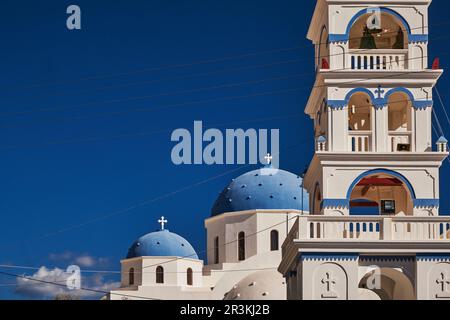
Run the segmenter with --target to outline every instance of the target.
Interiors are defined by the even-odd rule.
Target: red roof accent
[[[402,186],[403,184],[399,179],[395,178],[364,178],[356,185],[359,186]]]

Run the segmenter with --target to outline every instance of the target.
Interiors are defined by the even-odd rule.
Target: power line
[[[232,88],[241,86],[246,85],[264,83],[264,82],[280,80],[285,80],[297,78],[303,76],[311,74],[309,73],[303,73],[298,74],[293,74],[282,76],[272,77],[241,82],[233,83],[229,83],[218,85],[191,89],[174,91],[175,92],[167,92],[148,95],[141,97],[136,97],[136,99],[144,98],[146,99],[159,97],[163,97],[175,95],[205,91],[226,88]],[[19,112],[6,112],[0,114],[0,116],[17,115],[22,115],[40,112],[58,111],[71,109],[98,104],[98,102],[90,102],[72,106],[60,108],[45,108],[25,111]],[[115,100],[108,100],[110,101],[100,102],[101,103],[109,103],[122,102]],[[130,98],[123,98],[128,100]]]
[[[263,65],[259,65],[246,67],[230,68],[223,69],[221,70],[203,73],[199,73],[186,76],[178,76],[155,80],[145,81],[136,82],[123,85],[118,85],[108,86],[100,88],[94,89],[94,91],[98,91],[112,89],[116,89],[130,87],[138,85],[147,84],[157,83],[172,80],[178,80],[182,79],[212,75],[220,73],[243,70],[248,69],[261,68],[276,65],[286,64],[309,60],[310,58],[305,57],[300,59],[289,60]],[[347,51],[342,53],[327,54],[314,57],[317,59],[325,58],[329,58],[335,56],[348,55]],[[369,52],[373,49],[353,49],[352,54],[357,54],[369,51]],[[444,38],[448,38],[448,36],[440,36],[429,40],[436,40]],[[49,96],[57,96],[66,95],[68,94],[54,93]],[[85,91],[70,92],[70,94],[89,92],[91,91]],[[25,111],[21,113],[28,113],[33,111]],[[392,31],[387,33],[393,33]],[[377,48],[380,49],[385,49],[383,48]],[[20,112],[17,114],[21,114]]]
[[[176,190],[141,202],[122,209],[118,210],[112,212],[75,225],[72,225],[44,235],[38,238],[37,240],[41,240],[75,229],[97,222],[130,212],[135,209],[155,202],[169,197],[174,195],[191,189],[222,177],[249,167],[254,165],[252,164],[247,164],[234,169],[228,170],[220,174],[214,176],[189,185]],[[288,150],[303,144],[310,140],[308,139],[303,139],[302,141],[288,147],[284,150]],[[280,152],[272,154],[277,156]]]
[[[251,268],[239,269],[221,270],[217,269],[212,272],[224,273],[257,271],[272,270],[276,270],[276,267],[267,267],[265,268]],[[80,273],[95,274],[113,274],[118,275],[122,274],[122,271],[106,270],[84,269],[80,269]],[[37,267],[14,265],[0,265],[0,268],[15,269],[21,269],[32,270],[36,271],[41,269],[43,267]],[[187,271],[164,271],[165,274],[183,274],[187,273]],[[156,271],[147,271],[143,272],[135,271],[136,274],[156,274]],[[191,271],[194,273],[203,273],[203,271]],[[65,274],[70,275],[73,273],[63,272]],[[51,269],[50,267],[46,267],[47,269]],[[65,283],[67,281],[60,281]],[[53,267],[56,268],[61,269],[57,267]]]
[[[147,112],[183,106],[210,103],[221,101],[228,101],[277,94],[283,94],[307,89],[310,90],[316,88],[325,87],[329,84],[323,84],[321,85],[317,85],[305,87],[300,87],[287,89],[262,92],[246,95],[223,97],[209,99],[163,105],[156,107],[144,107],[120,111],[108,112],[94,115],[59,118],[50,118],[44,119],[54,122],[92,118],[92,116],[98,117],[109,116],[115,116],[133,112]],[[359,83],[369,80],[388,78],[394,78],[402,75],[413,74],[419,74],[424,72],[424,70],[417,70],[413,71],[407,71],[386,75],[364,79],[354,80],[340,83],[340,85]],[[137,97],[131,97],[106,101],[100,103],[113,103],[147,99],[150,97],[148,96],[141,96]],[[16,123],[14,124],[0,127],[1,128],[8,128],[15,127],[24,123]],[[340,71],[348,69],[344,68],[345,69],[329,70],[332,71]],[[450,51],[442,54],[443,55],[449,55]],[[418,58],[413,58],[409,59],[403,59],[408,60],[418,59]],[[366,70],[354,70],[357,71],[368,71]],[[387,70],[378,70],[382,72]],[[420,59],[424,59],[421,56]]]
[[[89,76],[62,82],[58,81],[25,85],[25,88],[32,88],[45,86],[59,84],[64,83],[62,84],[74,83],[82,81],[105,79],[116,77],[132,75],[157,71],[187,67],[192,66],[222,62],[256,56],[266,54],[291,51],[312,46],[309,44],[307,45],[283,48],[257,51],[255,52],[229,56],[220,58],[200,60],[194,62],[174,64],[162,66],[145,68],[127,72],[104,75]],[[427,26],[415,27],[408,30],[400,26],[400,29],[404,32],[422,29],[426,30],[430,28]],[[348,41],[362,39],[363,36],[359,37],[349,37]],[[328,41],[316,43],[315,45],[329,44],[333,42]],[[446,25],[450,24],[450,22],[444,22],[437,24],[433,26]],[[399,32],[397,31],[383,33],[386,34],[395,34]]]
[[[70,144],[85,143],[96,142],[103,141],[111,139],[119,139],[137,137],[141,137],[149,135],[164,133],[169,133],[173,132],[173,129],[161,129],[163,130],[145,131],[113,135],[101,137],[95,137],[79,138],[64,140],[48,141],[43,143],[27,144],[12,145],[1,147],[0,148],[6,150],[11,150],[26,147],[36,147],[49,146]],[[296,114],[291,114],[280,116],[258,118],[254,118],[246,120],[231,122],[211,124],[203,128],[215,128],[225,126],[258,122],[263,121],[273,120],[290,119],[302,116],[305,114],[303,113],[294,113]]]
[[[49,141],[41,143],[19,144],[0,147],[0,149],[7,150],[11,150],[31,147],[32,148],[50,146],[54,146],[70,144],[88,143],[95,142],[100,142],[102,141],[137,137],[141,137],[149,135],[164,133],[169,133],[173,131],[172,129],[167,129],[163,130],[145,131],[113,135],[101,137],[94,137],[78,138],[62,140]],[[295,117],[299,117],[304,115],[304,113],[298,113],[275,117],[259,118],[255,119],[232,122],[211,124],[207,127],[214,127],[214,128],[222,126],[232,125],[272,120],[285,119],[291,119]],[[365,104],[354,106],[355,109],[379,106],[384,105],[380,103],[371,103],[369,104]],[[410,98],[402,99],[389,100],[390,103],[407,102],[411,102]],[[425,97],[423,98],[416,98],[415,101],[426,100],[429,98]],[[351,108],[348,106],[343,109],[347,109]],[[450,92],[443,95],[450,95]]]
[[[434,87],[435,90],[441,105],[443,111],[447,120],[447,123],[450,124],[450,119],[445,107],[443,100],[441,97],[441,96],[438,90],[437,86]]]
[[[40,283],[48,284],[61,287],[67,288],[67,285],[52,281],[49,281],[23,275],[16,274],[2,271],[0,271],[0,274],[3,275],[18,278],[24,279]],[[142,299],[149,300],[161,300],[159,299],[140,296],[137,296],[126,294],[114,293],[114,295],[125,297]],[[90,288],[81,287],[77,289],[79,290],[86,291],[96,293],[106,294],[110,294],[110,292],[102,290]]]
[[[226,88],[230,88],[276,80],[284,80],[313,74],[313,72],[307,72],[303,73],[295,74],[290,75],[259,79],[242,82],[224,84],[220,85],[197,88],[172,92],[167,92],[149,95],[129,97],[102,101],[89,102],[71,106],[59,108],[60,107],[50,107],[18,112],[8,112],[0,114],[0,116],[23,115],[31,114],[39,112],[59,111],[64,110],[75,109],[80,107],[91,106],[102,104],[111,104],[130,101],[143,100],[159,97],[163,97],[189,93],[205,91]],[[367,71],[367,69],[357,69],[351,66],[346,68],[333,69],[329,71],[342,71],[346,70],[363,71]],[[407,58],[399,59],[398,63],[403,62],[428,58],[428,56],[422,56],[424,57]],[[91,117],[89,116],[79,116],[77,117],[62,118],[65,120],[70,119],[77,120]],[[379,70],[373,70],[376,71],[384,71],[381,61],[379,65]],[[124,110],[120,113],[129,112],[132,110]],[[100,115],[116,114],[114,113],[104,113]],[[449,55],[450,51],[442,54],[443,55]],[[309,85],[308,87],[303,87],[306,89],[312,89]],[[351,53],[339,53],[339,55],[345,54],[346,55]],[[371,50],[369,49],[363,49],[361,51]],[[450,38],[450,36],[446,36],[445,38]],[[166,105],[162,108],[168,107]]]
[[[296,219],[299,217],[299,213],[293,217],[289,218],[281,222],[257,231],[249,235],[245,234],[244,239],[248,239],[249,237],[253,237],[260,233],[265,232],[271,230],[275,227],[285,224],[286,224],[292,220]],[[145,266],[144,265],[142,269],[144,269],[157,266],[184,259],[192,258],[193,256],[194,255],[189,255],[187,256],[181,257],[177,257],[173,259],[165,261],[161,263]],[[235,239],[225,243],[220,246],[225,247],[231,244],[235,243],[239,241],[239,239]],[[211,248],[200,251],[199,253],[206,253],[210,251],[212,251],[216,248]]]

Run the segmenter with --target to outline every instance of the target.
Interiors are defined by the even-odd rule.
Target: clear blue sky
[[[281,168],[300,173],[313,155],[312,122],[303,112],[310,89],[259,96],[254,94],[312,86],[314,79],[313,47],[305,38],[315,0],[242,1],[173,0],[111,1],[5,1],[1,4],[0,103],[0,169],[0,263],[64,268],[69,261],[56,258],[64,253],[93,256],[104,261],[94,267],[118,271],[128,248],[137,237],[158,228],[156,221],[162,214],[170,220],[167,228],[187,238],[198,251],[205,249],[205,233],[203,224],[217,195],[231,178],[253,167],[248,167],[204,184],[109,218],[68,230],[63,229],[124,209],[236,168],[236,166],[174,166],[170,159],[171,148],[170,133],[177,128],[192,128],[194,120],[203,120],[205,126],[224,128],[280,128],[282,149],[295,146],[281,154]],[[450,52],[449,40],[438,37],[448,36],[449,25],[432,27],[449,21],[446,15],[449,4],[444,1],[434,1],[430,10],[430,57]],[[68,31],[65,26],[66,6],[77,3],[82,9],[82,31]],[[441,170],[441,212],[450,212],[449,184],[449,166],[447,162]],[[265,79],[271,80],[225,88],[179,93],[193,89]],[[445,74],[438,85],[446,103],[450,104],[449,77]],[[250,53],[294,47],[301,48],[224,60],[219,59]],[[12,287],[0,287],[0,298],[21,298]],[[15,282],[14,278],[0,277],[0,285]],[[215,102],[193,104],[189,102],[219,98]],[[449,60],[449,54],[440,57],[444,69]],[[254,95],[240,99],[220,100],[225,97]],[[441,107],[436,100],[437,113],[444,119]],[[449,126],[442,120],[446,134],[450,136]],[[216,60],[211,63],[195,64],[196,61]],[[41,236],[58,231],[62,232],[45,238]],[[159,68],[169,65],[186,65],[172,68]],[[160,106],[180,104],[176,107],[160,108]]]

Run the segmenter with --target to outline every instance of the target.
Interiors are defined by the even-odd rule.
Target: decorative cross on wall
[[[436,297],[439,298],[450,298],[450,293],[448,290],[448,286],[446,285],[450,285],[450,279],[447,278],[445,273],[443,271],[441,274],[440,272],[440,276],[436,281],[436,282],[439,286],[440,290],[442,294],[437,294]]]
[[[380,84],[377,89],[376,88],[375,92],[378,96],[378,100],[379,99],[383,98],[381,96],[385,91],[386,90],[382,90],[382,88]]]
[[[321,297],[330,299],[331,298],[338,298],[337,294],[333,291],[333,285],[336,284],[336,280],[334,279],[333,278],[330,272],[326,272],[325,276],[321,281],[321,283],[326,285],[326,293],[322,294]]]
[[[158,221],[159,224],[160,222],[161,226],[161,230],[164,230],[164,227],[167,222],[168,224],[168,221],[164,218],[166,217],[162,216],[161,217]]]

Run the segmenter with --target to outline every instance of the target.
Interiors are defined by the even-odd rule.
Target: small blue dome
[[[264,209],[288,209],[309,211],[309,197],[307,191],[303,189],[303,183],[301,177],[287,171],[270,167],[265,167],[244,174],[233,180],[222,192],[217,199],[211,211],[211,215],[215,216],[223,213],[249,210]]]
[[[153,232],[145,235],[136,240],[129,249],[126,259],[144,256],[170,256],[197,259],[199,259],[194,249],[187,240],[180,236],[167,230],[160,230],[162,231]]]

